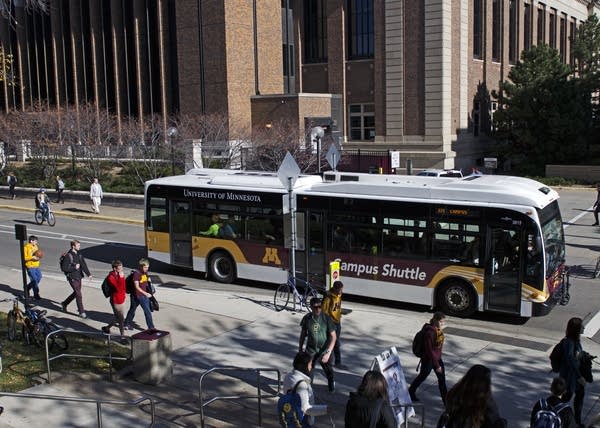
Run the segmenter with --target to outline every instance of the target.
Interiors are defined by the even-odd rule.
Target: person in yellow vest
[[[323,298],[322,305],[323,313],[327,314],[332,320],[334,324],[336,333],[336,341],[334,347],[335,367],[344,370],[348,368],[342,364],[340,348],[341,321],[342,313],[341,303],[342,305],[343,283],[340,281],[335,281],[327,295]]]
[[[35,299],[40,301],[39,287],[42,277],[40,266],[40,259],[38,251],[39,249],[37,236],[31,235],[28,239],[28,243],[24,245],[24,255],[25,265],[30,281],[26,287],[26,292],[28,296],[31,289],[33,290]]]

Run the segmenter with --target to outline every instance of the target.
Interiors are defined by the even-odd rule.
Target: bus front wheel
[[[443,285],[438,292],[438,305],[442,312],[448,315],[462,317],[469,317],[476,309],[476,296],[471,286],[462,281],[453,280]]]
[[[235,275],[235,268],[234,263],[230,256],[223,252],[216,252],[210,257],[209,262],[209,271],[212,278],[216,281],[222,283],[230,283],[234,281]]]

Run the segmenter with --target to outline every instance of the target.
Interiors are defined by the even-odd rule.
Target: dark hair
[[[30,235],[28,239],[28,242],[31,242],[35,240],[36,241],[38,241],[38,237],[34,235]]]
[[[446,408],[449,414],[458,421],[464,424],[469,420],[471,426],[481,426],[484,420],[487,404],[491,394],[491,373],[490,369],[480,364],[476,364],[470,368],[464,376],[449,391],[446,398]]]
[[[442,312],[438,311],[434,313],[430,321],[431,324],[437,326],[440,322],[446,318],[446,315]]]
[[[344,285],[343,284],[341,281],[334,281],[332,285],[332,288],[336,290],[338,290],[342,289]]]
[[[580,341],[580,337],[582,330],[582,319],[578,317],[574,317],[568,320],[566,331],[566,337],[575,341],[578,342]]]
[[[111,266],[114,268],[120,266],[122,266],[122,262],[119,260],[117,259],[112,261]]]
[[[309,353],[304,351],[299,351],[296,355],[293,361],[293,368],[307,375],[307,377],[310,373],[308,367],[309,364],[312,359],[312,357]]]
[[[378,371],[369,370],[364,374],[362,381],[357,390],[357,394],[366,398],[369,400],[376,400],[382,398],[386,403],[388,400],[387,388],[388,389],[386,378]]]
[[[555,396],[560,397],[566,392],[567,388],[566,381],[561,377],[555,377],[552,382],[550,389],[551,393]]]

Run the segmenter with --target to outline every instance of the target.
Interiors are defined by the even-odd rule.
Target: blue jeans
[[[40,284],[42,278],[42,274],[41,269],[36,267],[37,268],[27,268],[27,273],[30,279],[31,280],[27,286],[27,290],[32,289],[34,293],[34,295],[38,295],[39,293],[39,282]]]
[[[43,218],[43,219],[48,220],[49,207],[47,203],[40,203],[40,208],[42,212]]]
[[[153,322],[152,313],[150,309],[149,298],[143,295],[139,296],[136,296],[132,294],[131,299],[130,307],[125,320],[125,325],[131,324],[135,315],[136,310],[138,306],[141,306],[143,310],[148,330],[149,329],[155,329]]]

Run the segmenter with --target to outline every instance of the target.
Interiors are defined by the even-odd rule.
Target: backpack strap
[[[300,380],[296,383],[291,391],[293,391],[295,394],[297,389],[300,384],[300,383],[305,382],[307,381],[304,379],[302,379]]]
[[[549,410],[549,407],[546,399],[543,398],[539,400],[540,408],[540,410]]]
[[[562,411],[569,407],[569,405],[570,404],[562,402],[564,403],[557,404],[556,406],[552,407],[552,409],[557,415]]]

